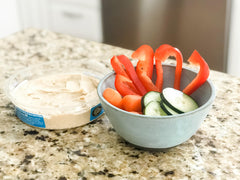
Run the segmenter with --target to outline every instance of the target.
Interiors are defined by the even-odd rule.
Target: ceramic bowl
[[[103,98],[102,94],[105,89],[109,87],[114,88],[115,75],[114,71],[102,78],[99,84],[97,90],[98,95],[103,108],[107,116],[113,127],[120,136],[130,143],[139,147],[155,149],[164,148],[168,148],[176,146],[186,141],[194,135],[199,128],[201,124],[204,120],[209,112],[212,104],[215,98],[215,89],[211,81],[207,80],[203,85],[194,92],[191,96],[197,102],[199,106],[196,110],[189,112],[177,115],[165,116],[150,116],[134,114],[120,109],[112,105]],[[173,87],[174,78],[175,70],[175,66],[171,65],[163,64],[164,79],[163,87]],[[191,82],[194,77],[196,76],[197,72],[187,68],[183,68],[181,79],[181,89]],[[156,73],[154,68],[153,81],[156,77]]]

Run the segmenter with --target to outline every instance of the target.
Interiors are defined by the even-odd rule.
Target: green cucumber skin
[[[168,97],[170,97],[170,101],[174,103],[172,104],[165,98],[164,93],[162,93],[155,91],[151,91],[147,93],[142,97],[141,102],[142,107],[143,111],[143,114],[148,115],[152,112],[155,113],[154,110],[148,109],[149,107],[147,109],[147,114],[146,111],[146,107],[151,103],[158,103],[153,106],[151,105],[153,108],[157,107],[156,110],[157,108],[159,112],[155,114],[156,116],[169,115],[175,115],[180,114],[191,111],[197,108],[198,108],[198,106],[196,102],[195,102],[193,98],[185,94],[181,91],[177,90],[173,88],[166,88],[162,91],[169,89],[171,89],[166,92],[167,93],[166,96]],[[182,108],[188,111],[183,111],[178,108],[175,107],[174,104],[178,107],[183,107],[178,105],[185,105],[185,100],[186,101],[188,102],[186,104],[189,105]],[[172,95],[177,98],[175,103],[175,99],[171,99],[171,95],[169,96],[169,95],[171,91],[173,92]],[[177,106],[176,104],[177,102]]]
[[[185,94],[181,91],[171,88],[166,88],[163,90],[163,94],[162,92],[161,97],[164,103],[169,107],[176,112],[180,114],[183,113],[188,112],[194,110],[198,108],[198,106],[194,99],[192,97]],[[170,103],[168,99],[169,97],[168,95],[168,98],[165,97],[166,93],[166,91],[173,91],[173,92],[176,91],[176,95],[181,95],[179,96],[175,96],[176,97],[176,101],[179,100],[182,100],[180,101],[179,101],[180,103],[180,104],[185,105],[187,103],[188,106],[182,106],[179,108],[180,107],[175,107],[176,103],[175,102],[175,106],[173,102],[173,105],[171,101]],[[185,102],[183,103],[182,104],[181,102]],[[174,94],[172,93],[173,95],[174,96]],[[164,92],[165,90],[165,94]],[[186,108],[187,107],[189,108]]]
[[[150,91],[148,92],[142,97],[141,101],[142,109],[144,109],[148,103],[149,103],[154,100],[155,101],[159,101],[160,103],[161,99],[161,95],[160,97],[161,93],[160,92],[154,91]],[[159,94],[159,98],[157,100],[155,99],[152,100],[147,103],[145,102],[146,98],[148,98],[152,93],[157,94]]]
[[[166,114],[171,115],[175,115],[180,114],[176,112],[165,104],[164,103],[162,100],[160,104],[161,106],[162,109],[164,109],[162,110],[166,112]],[[169,111],[166,107],[166,106],[170,109],[171,109],[172,112]]]
[[[168,115],[163,110],[161,107],[159,102],[155,101],[150,101],[152,102],[148,103],[148,105],[144,108],[143,113],[144,115],[155,116],[164,116]],[[150,113],[150,112],[154,112],[155,113]]]
[[[177,109],[173,106],[164,98],[163,94],[161,94],[162,101],[170,108],[174,111],[180,114],[185,113]]]
[[[164,107],[163,102],[162,100],[160,103],[160,105],[164,112],[168,115],[173,115]]]

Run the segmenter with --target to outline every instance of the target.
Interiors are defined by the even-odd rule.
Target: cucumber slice
[[[164,111],[165,111],[167,115],[175,115],[180,114],[176,112],[169,107],[165,104],[164,103],[162,100],[160,103],[160,105],[163,110]]]
[[[185,94],[181,91],[177,90],[173,88],[164,88],[162,92],[161,97],[164,103],[173,110],[178,113],[183,113],[187,112],[192,111],[198,108],[198,106],[196,102],[189,96]]]
[[[155,91],[151,91],[147,93],[142,97],[141,103],[143,108],[145,108],[147,105],[148,104],[152,101],[156,101],[159,102],[161,101],[161,97],[160,95],[161,93]]]
[[[145,115],[156,116],[165,116],[167,115],[163,110],[161,107],[159,102],[155,101],[150,101],[152,102],[148,103],[146,107],[144,108],[143,112]]]

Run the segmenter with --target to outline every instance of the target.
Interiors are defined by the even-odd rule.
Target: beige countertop
[[[195,135],[186,142],[176,147],[162,151],[141,150],[128,143],[118,136],[105,116],[91,123],[81,127],[65,130],[46,130],[28,126],[15,117],[13,105],[4,94],[3,86],[6,79],[15,72],[24,68],[46,62],[59,63],[63,60],[77,60],[87,68],[94,66],[104,69],[103,75],[111,71],[109,60],[112,55],[123,54],[130,56],[133,51],[88,41],[65,35],[55,33],[44,30],[28,29],[0,40],[0,162],[0,179],[56,179],[60,180],[71,179],[165,179],[239,179],[240,173],[240,153],[239,149],[240,139],[240,79],[220,72],[212,71],[210,77],[216,87],[217,95],[211,111]],[[89,59],[94,60],[95,64],[87,61]]]

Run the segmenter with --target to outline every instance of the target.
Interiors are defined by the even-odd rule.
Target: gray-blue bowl
[[[105,89],[109,87],[115,89],[114,85],[115,77],[115,73],[111,72],[102,79],[99,84],[97,90],[100,101],[105,112],[109,120],[118,134],[127,141],[139,147],[155,149],[164,148],[169,148],[180,144],[186,141],[194,135],[199,128],[201,124],[204,120],[209,112],[212,104],[215,98],[215,89],[211,81],[207,80],[204,84],[191,95],[195,100],[199,106],[196,110],[182,114],[177,115],[165,116],[150,116],[134,114],[120,109],[112,105],[103,98],[102,94]],[[164,79],[163,87],[173,87],[174,78],[175,70],[175,66],[171,65],[163,64]],[[197,73],[192,70],[187,68],[183,68],[181,80],[181,89],[183,89],[186,85],[190,83]],[[153,78],[154,80],[156,77],[155,68]]]

